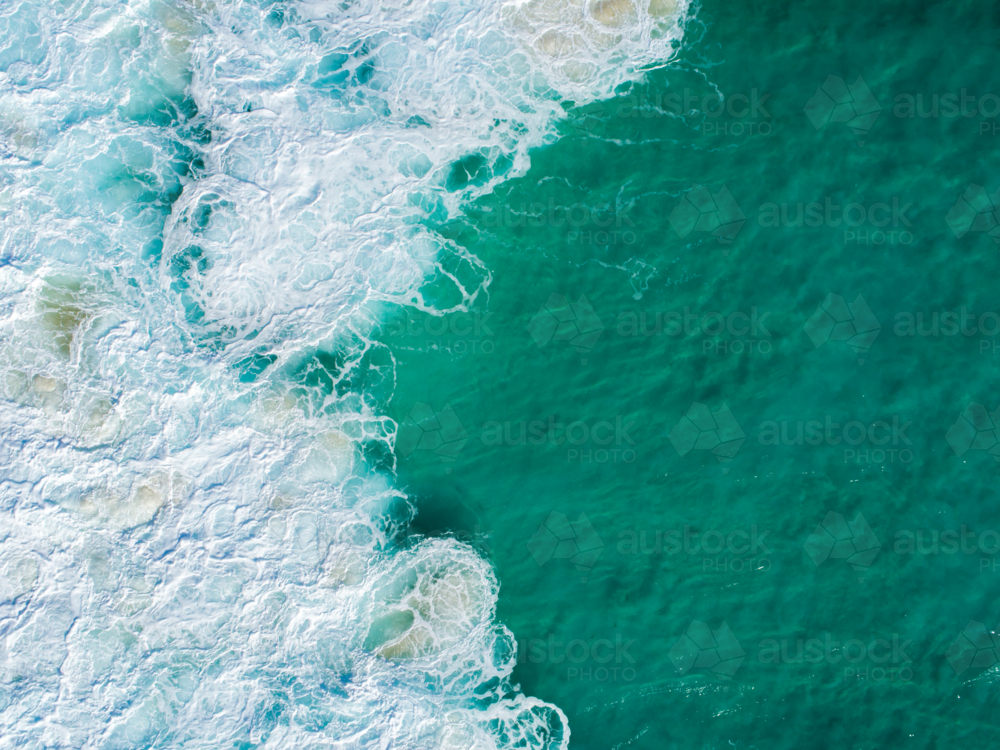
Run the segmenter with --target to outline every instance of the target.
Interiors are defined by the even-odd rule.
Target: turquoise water
[[[996,741],[1000,522],[994,509],[1000,418],[992,387],[1000,340],[1000,299],[994,290],[1000,188],[990,164],[1000,116],[993,10],[977,3],[704,3],[689,6],[594,3],[23,3],[0,8],[0,421],[4,466],[0,484],[0,747],[640,748],[927,747]]]
[[[995,99],[980,100],[987,115],[945,116],[946,94],[990,95],[998,85],[989,63],[994,27],[982,6],[890,3],[728,6],[705,2],[676,60],[601,103],[571,110],[558,142],[533,152],[530,172],[503,185],[442,231],[476,254],[492,272],[486,333],[461,334],[476,322],[459,317],[445,331],[413,316],[415,335],[389,336],[398,360],[397,417],[417,402],[453,409],[469,439],[452,463],[416,450],[401,462],[400,476],[415,496],[426,529],[454,529],[480,539],[502,582],[498,617],[512,629],[523,651],[513,677],[526,693],[560,705],[570,721],[573,748],[856,747],[938,747],[962,741],[996,742],[996,679],[989,650],[972,666],[952,647],[972,621],[997,626],[995,460],[949,431],[972,402],[994,410],[997,245],[982,230],[955,236],[948,214],[971,182],[994,192],[988,159],[995,149]],[[829,76],[863,80],[882,109],[866,134],[858,135],[842,121],[815,128],[803,108]],[[693,403],[729,409],[745,438],[730,460],[719,461],[710,442],[681,456],[669,436]],[[539,346],[528,329],[551,294],[588,302],[603,332],[581,349],[557,336]],[[670,217],[695,184],[730,193],[745,220],[728,244]],[[852,304],[860,294],[879,326],[875,339],[839,340],[817,322],[815,346],[807,323],[831,293]],[[719,673],[686,657],[684,635],[696,620],[732,633],[730,666]],[[531,541],[553,513],[591,524],[563,532],[573,554],[598,549],[580,568],[543,545],[536,559]],[[628,441],[609,429],[577,446],[557,439],[585,435],[581,425],[518,443],[522,422],[550,423],[629,424]],[[857,568],[810,538],[830,512],[868,523],[845,531]],[[733,113],[676,112],[688,91],[696,109],[717,90],[731,99]],[[964,312],[966,335],[941,317]],[[909,94],[925,114],[939,115],[904,117]],[[826,203],[849,208],[850,227]],[[632,643],[625,656],[604,643]],[[508,437],[497,440],[497,423],[510,425]],[[813,223],[803,204],[819,203]],[[749,330],[754,309],[762,327]]]

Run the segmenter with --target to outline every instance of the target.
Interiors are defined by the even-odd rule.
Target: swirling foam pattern
[[[407,538],[413,506],[392,484],[395,423],[381,415],[393,386],[393,359],[374,337],[382,305],[398,302],[438,313],[468,307],[490,282],[482,264],[426,229],[423,219],[453,216],[467,200],[526,168],[528,150],[549,140],[564,103],[593,101],[672,53],[684,9],[667,0],[576,2],[269,2],[28,0],[0,7],[0,421],[3,476],[0,485],[0,747],[566,748],[571,732],[560,709],[522,695],[508,681],[514,658],[511,635],[494,621],[498,584],[487,561],[457,540]]]

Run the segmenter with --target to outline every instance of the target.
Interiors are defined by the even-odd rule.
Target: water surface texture
[[[994,493],[1000,471],[1000,407],[994,381],[1000,349],[1000,179],[991,162],[1000,135],[999,14],[985,3],[532,2],[27,2],[0,5],[0,748],[533,748],[581,750],[747,748],[930,748],[996,741],[1000,533]]]

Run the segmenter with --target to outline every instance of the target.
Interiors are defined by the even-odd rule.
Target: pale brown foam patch
[[[39,572],[39,567],[35,558],[27,554],[9,553],[0,558],[0,603],[12,601],[32,590],[37,582]]]
[[[94,338],[113,324],[112,317],[102,312],[107,301],[94,287],[68,275],[49,276],[41,282],[33,301],[25,305],[15,316],[6,331],[8,339],[0,348],[0,396],[21,406],[34,407],[45,416],[41,428],[48,434],[73,440],[86,447],[110,444],[120,436],[123,426],[121,409],[107,395],[79,382],[73,387],[73,380],[88,381],[96,369]]]
[[[94,319],[94,312],[88,308],[86,298],[94,292],[78,280],[67,277],[49,278],[39,293],[37,308],[43,329],[48,332],[50,343],[62,357],[71,358],[74,348],[78,348],[85,328]]]
[[[114,405],[110,399],[94,393],[78,394],[71,398],[67,393],[67,382],[61,379],[42,375],[31,375],[21,370],[11,369],[4,374],[0,388],[3,397],[21,406],[34,407],[43,413],[46,419],[41,426],[48,434],[77,441],[81,446],[89,448],[116,443],[123,431],[122,410]]]
[[[30,159],[39,142],[38,125],[36,118],[28,118],[22,108],[15,103],[0,101],[0,156],[6,151],[21,159]],[[13,188],[8,187],[0,191],[0,209],[12,210],[18,204]]]
[[[591,17],[599,23],[610,28],[621,28],[638,22],[638,8],[633,0],[596,0],[588,5]]]
[[[362,550],[348,548],[336,550],[329,556],[326,568],[326,577],[322,580],[320,585],[331,588],[337,588],[341,586],[353,587],[363,582],[367,567],[365,556]]]
[[[293,395],[287,392],[270,394],[260,399],[250,416],[249,423],[263,434],[271,436],[278,435],[285,439],[293,439],[301,445],[291,458],[282,480],[278,482],[279,494],[271,504],[274,509],[293,504],[294,498],[318,486],[337,486],[353,473],[356,456],[354,442],[340,430],[325,428],[323,421],[308,417]]]
[[[163,471],[135,477],[128,483],[116,479],[93,491],[77,503],[67,503],[63,507],[67,510],[95,520],[115,530],[124,531],[149,523],[166,505],[180,505],[188,488],[180,473]]]
[[[649,14],[655,18],[662,19],[676,17],[679,12],[679,5],[677,0],[650,0],[649,5]]]
[[[66,388],[66,382],[59,379],[40,375],[30,375],[20,370],[9,370],[5,375],[3,386],[4,394],[7,398],[21,405],[29,405],[40,409],[48,416],[55,416],[64,404],[64,395]]]
[[[27,407],[36,430],[86,449],[116,443],[126,431],[138,429],[142,422],[109,394],[97,391],[92,384],[99,371],[95,341],[103,326],[112,324],[113,315],[107,314],[108,300],[93,285],[66,274],[46,277],[35,284],[24,278],[20,284],[25,301],[4,323],[7,340],[0,348],[0,396],[21,407]],[[117,465],[112,476],[82,492],[56,501],[67,511],[112,529],[123,531],[148,523],[167,505],[179,503],[187,489],[179,474],[155,468],[136,473]]]
[[[213,15],[216,9],[214,3],[197,0],[188,4],[153,0],[149,6],[162,31],[159,40],[162,45],[161,52],[152,59],[152,71],[172,96],[178,97],[184,94],[191,80],[191,45],[206,29],[203,23],[198,19],[198,15]],[[122,21],[111,30],[113,36],[121,39],[130,33],[135,33],[136,29],[130,22]],[[137,89],[132,94],[138,98],[141,94]]]
[[[304,481],[308,483],[323,483],[333,485],[338,484],[348,477],[353,469],[354,457],[354,448],[350,440],[340,432],[330,430],[317,434],[312,445],[305,449],[300,472]]]
[[[453,712],[446,717],[446,723],[442,730],[437,750],[495,750],[496,746],[487,735],[467,721],[465,715],[460,712]]]
[[[655,28],[667,28],[677,20],[682,6],[676,0],[546,0],[527,0],[506,5],[502,12],[505,22],[545,67],[550,67],[574,83],[585,83],[598,79],[606,62],[602,55],[633,39],[651,34]]]
[[[404,660],[430,656],[456,645],[492,616],[493,596],[492,578],[484,562],[471,551],[449,540],[428,541],[407,554],[407,563],[392,573],[382,585],[383,598],[364,643],[367,649],[391,660]]]

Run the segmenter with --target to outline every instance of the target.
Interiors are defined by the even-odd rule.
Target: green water
[[[533,153],[531,171],[469,209],[466,219],[437,229],[478,256],[494,276],[477,312],[433,320],[404,312],[383,336],[399,363],[392,415],[402,422],[416,403],[455,413],[444,432],[448,449],[399,451],[399,480],[418,500],[417,532],[471,538],[492,562],[502,585],[498,616],[523,646],[514,678],[527,693],[558,704],[569,716],[574,750],[624,748],[927,748],[999,741],[994,643],[976,637],[976,621],[990,631],[1000,620],[1000,543],[992,423],[984,422],[972,449],[952,427],[972,402],[995,410],[1000,266],[989,210],[959,238],[946,217],[971,183],[994,193],[1000,83],[995,67],[1000,12],[982,3],[723,3],[705,0],[677,59],[616,99],[571,111],[557,142]],[[817,129],[803,110],[829,76],[866,85],[881,109],[858,133],[837,118]],[[745,220],[724,243],[675,211],[698,184],[715,197],[727,189]],[[674,428],[695,402],[715,413],[728,407],[745,440],[713,454],[711,435],[691,451]],[[553,294],[591,305],[571,312],[585,336],[573,343],[534,318]],[[877,336],[858,306],[847,328],[806,324],[830,294],[854,305],[859,294],[878,323]],[[588,519],[558,551],[536,534],[552,513]],[[720,638],[722,668],[712,671],[711,642],[692,660],[698,621]],[[831,512],[853,525],[836,548],[816,529]],[[732,107],[715,118],[697,110],[718,90]],[[864,223],[853,228],[837,222],[848,203],[864,206]],[[968,117],[951,115],[944,96],[964,91]],[[579,446],[564,441],[570,423],[595,431]],[[905,335],[907,314],[921,315],[925,335]],[[943,324],[965,307],[967,336]],[[730,327],[713,336],[696,329],[721,319]],[[821,206],[796,226],[797,203]],[[908,95],[928,116],[903,117]],[[563,555],[585,550],[580,569]],[[965,547],[948,546],[950,529]],[[696,318],[683,332],[685,309]]]

